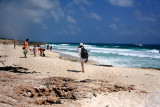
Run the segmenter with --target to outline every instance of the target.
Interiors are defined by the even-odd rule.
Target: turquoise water
[[[158,45],[152,45],[134,44],[128,44],[130,45],[122,44],[84,44],[84,46],[88,51],[89,55],[89,59],[97,61],[102,64],[113,65],[113,66],[128,67],[138,68],[145,67],[149,67],[160,68],[160,53],[159,55],[160,46]],[[77,48],[79,44],[62,44],[58,43],[60,44],[48,44],[53,46],[52,47],[53,51],[54,51],[79,57],[77,53]]]

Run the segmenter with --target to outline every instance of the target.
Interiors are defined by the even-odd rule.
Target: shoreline
[[[140,69],[155,69],[155,70],[160,70],[160,68],[156,68],[156,67],[122,67],[122,66],[113,66],[114,65],[102,64],[97,61],[93,60],[92,59],[87,62],[87,63],[84,64],[90,64],[90,65],[94,65],[94,66],[104,66],[104,67],[140,68]],[[69,61],[73,61],[73,62],[79,62],[79,57],[76,57],[77,56],[69,55],[70,54],[60,53],[61,52],[51,51],[52,52],[58,53],[61,56],[59,57],[60,59],[69,60]],[[49,49],[48,51],[50,51]],[[46,49],[47,50],[47,49]]]

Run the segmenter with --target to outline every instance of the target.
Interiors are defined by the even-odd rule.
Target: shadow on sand
[[[68,70],[66,71],[78,73],[83,71],[72,70]]]
[[[26,57],[18,57],[21,58],[28,58]]]

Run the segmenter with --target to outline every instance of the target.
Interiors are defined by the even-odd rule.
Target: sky
[[[20,40],[24,40],[29,37],[30,41],[53,42],[68,42],[77,43],[81,42],[86,43],[112,43],[135,44],[160,44],[160,0],[0,0],[0,38],[15,38]]]

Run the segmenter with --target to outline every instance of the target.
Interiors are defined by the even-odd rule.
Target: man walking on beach
[[[84,69],[84,62],[87,62],[88,60],[88,54],[86,49],[84,48],[83,43],[80,43],[79,47],[78,48],[77,53],[79,53],[80,59],[82,70],[83,74],[85,72]]]
[[[25,58],[27,58],[26,54],[28,53],[28,43],[29,39],[27,38],[24,44],[24,49],[25,47],[24,52]]]

